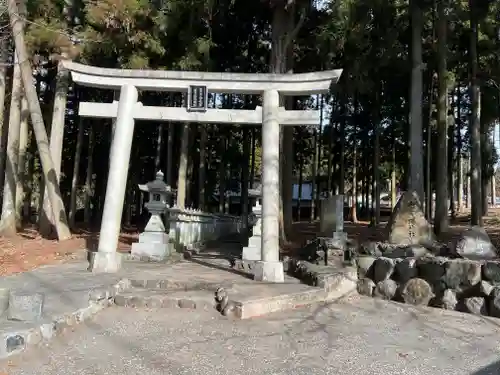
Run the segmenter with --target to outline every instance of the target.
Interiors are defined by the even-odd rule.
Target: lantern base
[[[139,235],[139,243],[132,243],[131,254],[134,257],[146,257],[152,260],[162,261],[170,255],[169,239],[168,234],[160,232],[145,232]]]

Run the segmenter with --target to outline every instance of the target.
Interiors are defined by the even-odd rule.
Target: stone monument
[[[172,193],[171,188],[163,181],[164,175],[160,170],[156,175],[156,179],[144,185],[138,184],[140,190],[149,193],[149,200],[145,205],[146,209],[152,214],[143,232],[139,236],[139,242],[132,244],[131,254],[135,257],[146,257],[152,260],[162,260],[170,255],[169,242],[169,237],[166,231],[164,223],[161,215],[165,213],[168,207],[168,201],[169,197]]]
[[[341,250],[345,250],[347,239],[347,235],[344,231],[344,195],[335,195],[326,199],[322,202],[321,215],[321,233],[332,238],[329,242],[329,247]]]
[[[256,202],[252,209],[251,224],[253,226],[252,235],[248,241],[248,245],[243,248],[242,256],[242,260],[247,261],[261,261],[261,245],[262,223],[262,207],[257,199]]]
[[[407,191],[402,194],[395,207],[388,222],[386,228],[388,235],[388,241],[390,244],[403,245],[412,245],[435,240],[432,227],[425,217],[419,197],[414,191]]]

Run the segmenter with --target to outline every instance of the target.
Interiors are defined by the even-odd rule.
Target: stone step
[[[260,316],[275,312],[288,310],[303,306],[321,302],[332,301],[355,292],[355,284],[347,286],[340,286],[335,291],[327,290],[302,284],[282,284],[257,283],[245,285],[234,285],[232,290],[228,290],[229,299],[234,303],[235,307],[234,318],[245,319]]]
[[[183,308],[192,309],[215,310],[215,304],[214,293],[208,290],[167,292],[163,290],[154,290],[138,288],[133,288],[125,292],[119,294],[115,298],[115,304],[119,306],[140,308],[138,307],[163,308]]]

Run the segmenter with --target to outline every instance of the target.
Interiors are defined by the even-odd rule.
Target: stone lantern
[[[163,181],[164,175],[160,170],[156,175],[156,179],[146,184],[138,184],[139,189],[149,194],[149,199],[145,206],[147,210],[152,214],[143,232],[139,236],[139,242],[132,244],[131,252],[133,256],[140,257],[146,257],[152,260],[162,260],[170,255],[169,246],[169,238],[161,215],[165,213],[168,207],[168,202],[172,193],[171,187]]]

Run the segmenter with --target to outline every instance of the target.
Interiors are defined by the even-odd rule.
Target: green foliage
[[[106,67],[142,69],[166,69],[247,72],[267,72],[269,68],[272,14],[273,10],[268,1],[228,0],[46,0],[28,0],[27,5],[27,40],[32,53],[43,61],[63,55],[85,63]],[[346,179],[352,176],[354,150],[357,154],[357,165],[360,178],[372,176],[371,162],[375,152],[379,152],[381,179],[387,179],[394,168],[399,180],[408,172],[408,155],[411,29],[408,0],[325,0],[321,8],[309,7],[293,48],[294,72],[304,72],[325,69],[344,68],[340,83],[330,94],[328,102],[332,108],[332,119],[319,136],[322,152],[319,168],[320,174],[327,175],[330,163],[336,171],[335,180],[339,178],[338,166],[343,156]],[[500,117],[500,43],[498,39],[500,2],[486,1],[474,9],[479,20],[479,54],[482,120],[488,130]],[[462,153],[468,149],[468,113],[470,105],[468,93],[470,30],[468,1],[449,2],[448,45],[448,77],[451,91],[461,86],[461,121],[463,140]],[[436,48],[434,26],[434,0],[421,1],[423,9],[423,56],[424,64],[423,123],[434,140],[433,118],[436,85],[432,78],[436,69]],[[241,177],[239,165],[244,158],[240,128],[229,129],[216,125],[208,127],[208,169],[216,173],[220,163],[228,159],[233,179]],[[138,133],[134,144],[133,175],[137,181],[151,179],[153,166],[152,145],[156,143],[157,132],[144,125]],[[315,148],[313,128],[296,127],[294,141],[294,174],[298,177],[300,165],[306,179],[311,178]],[[259,105],[260,97],[222,96],[218,97],[226,108],[235,107],[252,109]],[[53,92],[54,66],[49,64],[49,74],[44,79],[47,84],[40,94],[49,119]],[[143,95],[142,102],[151,105],[180,104],[181,99],[174,95]],[[483,150],[484,176],[490,176],[498,155],[490,147]],[[79,88],[78,95],[85,100],[112,100],[109,93]],[[75,115],[77,98],[72,97],[73,112],[69,113],[68,139],[75,135]],[[317,102],[308,98],[295,98],[295,108],[317,108]],[[109,145],[109,131],[99,133],[99,150],[104,156]],[[380,131],[380,150],[373,150],[374,127]],[[227,150],[221,154],[220,143],[223,135],[231,135]],[[256,153],[256,170],[260,172],[261,148],[257,142]],[[199,139],[194,131],[190,144],[197,150]],[[66,159],[70,160],[73,145],[70,140]],[[216,177],[207,177],[209,185],[217,185]],[[67,163],[66,175],[71,175],[71,163]],[[431,156],[431,165],[435,164],[435,157]],[[341,126],[345,127],[342,138]]]

